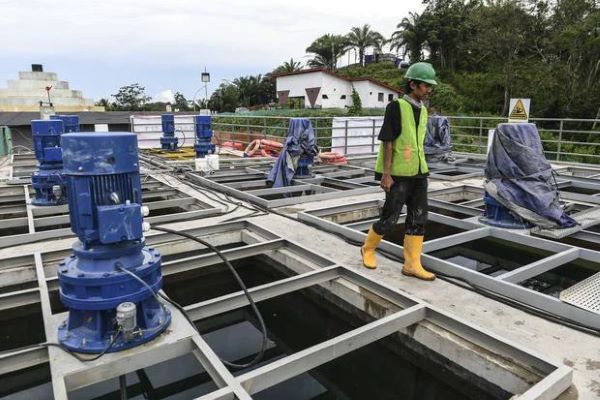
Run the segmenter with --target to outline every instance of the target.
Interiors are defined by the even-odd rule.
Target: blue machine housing
[[[534,226],[532,224],[511,212],[508,208],[505,207],[486,192],[484,196],[485,211],[483,216],[479,218],[480,222],[490,225],[510,229],[528,229]]]
[[[64,131],[63,122],[60,120],[33,120],[31,123],[32,135],[35,155],[38,162],[38,171],[33,172],[31,178],[33,187],[35,191],[35,197],[31,203],[37,206],[52,206],[66,203],[66,187],[64,182],[62,169],[63,165],[62,159],[61,136]]]
[[[67,133],[80,132],[79,116],[75,115],[53,115],[49,117],[52,120],[61,120],[63,123],[63,133]]]
[[[106,133],[74,133],[63,136],[64,173],[70,190],[68,195],[71,229],[80,239],[73,246],[73,254],[58,265],[58,273],[61,301],[69,310],[69,318],[58,328],[58,337],[61,344],[74,351],[86,353],[98,353],[108,348],[119,329],[115,321],[117,305],[126,302],[136,303],[137,327],[133,336],[119,335],[108,351],[113,352],[132,347],[148,341],[163,332],[171,321],[170,313],[153,295],[162,287],[161,256],[157,250],[145,246],[142,228],[142,193],[139,173],[137,139],[135,134],[120,132]],[[146,283],[152,291],[124,270],[128,270]]]
[[[178,139],[175,135],[175,123],[173,114],[162,114],[161,117],[163,135],[160,139],[161,146],[163,150],[172,151],[177,150],[178,143]]]
[[[207,154],[215,152],[215,146],[211,142],[213,134],[211,127],[211,116],[207,115],[198,115],[194,117],[196,138],[195,148],[196,154],[196,158],[204,158]]]
[[[299,158],[297,163],[297,167],[294,174],[294,178],[300,179],[303,178],[311,178],[315,176],[312,172],[312,167],[314,163],[314,156],[312,155],[302,154]]]

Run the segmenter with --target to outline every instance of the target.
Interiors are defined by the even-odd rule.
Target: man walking
[[[381,142],[375,168],[376,178],[380,180],[380,185],[386,193],[385,203],[379,220],[373,224],[361,249],[364,267],[376,269],[375,251],[383,236],[393,230],[399,218],[402,208],[406,203],[407,211],[405,224],[406,232],[403,245],[405,262],[402,270],[402,274],[425,280],[435,280],[435,275],[425,270],[421,265],[420,258],[423,243],[425,224],[427,220],[427,183],[428,167],[425,160],[424,143],[428,118],[427,110],[423,103],[431,94],[432,86],[437,84],[435,70],[429,63],[419,62],[409,67],[405,75],[406,80],[403,97],[391,102],[386,109],[383,125],[378,137]]]

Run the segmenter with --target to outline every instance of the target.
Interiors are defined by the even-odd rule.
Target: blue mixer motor
[[[63,121],[59,120],[32,120],[31,125],[35,155],[38,162],[38,171],[33,172],[31,179],[33,187],[35,191],[35,197],[31,203],[37,206],[52,206],[66,203],[66,189],[63,177],[62,169],[63,165],[61,143],[61,136],[64,131]]]
[[[315,176],[312,172],[312,167],[314,163],[314,156],[305,154],[302,154],[298,160],[297,165],[294,176],[294,178],[298,179],[305,178],[311,178]]]
[[[173,114],[162,114],[161,119],[163,135],[160,139],[161,146],[163,150],[172,151],[177,150],[178,143],[178,139],[175,135],[175,122]]]
[[[211,127],[211,116],[207,115],[198,115],[194,117],[195,126],[196,142],[195,144],[196,158],[204,158],[207,154],[215,152],[215,146],[211,142],[213,134]]]
[[[534,226],[533,225],[519,216],[511,212],[511,211],[496,200],[486,192],[484,196],[485,211],[483,216],[479,218],[480,222],[490,225],[510,229],[528,229]]]
[[[50,120],[61,120],[63,123],[64,133],[80,132],[79,116],[75,115],[54,115],[50,116]]]
[[[58,329],[59,342],[65,347],[74,351],[86,353],[114,352],[135,346],[150,340],[163,332],[171,322],[170,312],[154,295],[162,287],[161,256],[157,250],[145,246],[142,217],[148,214],[147,208],[142,206],[142,194],[139,172],[137,139],[135,134],[122,132],[105,133],[74,133],[63,136],[64,173],[69,189],[68,196],[71,230],[80,238],[73,246],[73,254],[60,263],[58,269],[61,302],[69,309],[69,317]]]

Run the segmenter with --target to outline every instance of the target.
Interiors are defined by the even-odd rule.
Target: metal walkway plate
[[[550,229],[532,228],[531,232],[537,236],[541,236],[553,239],[560,239],[582,230],[599,223],[600,219],[600,207],[595,207],[572,215],[570,216],[578,222],[578,225],[572,228],[556,229]]]
[[[600,273],[596,273],[590,277],[564,290],[560,294],[560,300],[575,306],[595,313],[600,314]]]

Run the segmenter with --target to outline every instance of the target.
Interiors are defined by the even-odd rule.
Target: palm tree
[[[274,72],[279,73],[290,73],[300,71],[302,68],[302,63],[299,61],[297,61],[292,58],[291,57],[289,61],[285,61],[282,65],[276,68]]]
[[[274,98],[274,83],[270,75],[264,77],[260,74],[255,76],[242,76],[234,79],[232,83],[237,88],[239,95],[239,99],[242,106],[248,107],[267,104],[269,102]]]
[[[349,47],[354,48],[358,50],[360,62],[364,67],[364,58],[365,50],[370,47],[374,47],[380,51],[385,41],[384,37],[378,32],[371,30],[370,25],[366,24],[361,27],[353,27],[347,36]]]
[[[306,52],[315,54],[314,58],[307,63],[311,66],[320,67],[325,67],[334,70],[337,64],[337,60],[348,50],[348,41],[347,36],[326,34],[316,39],[306,50]]]
[[[402,51],[402,57],[406,57],[407,53],[409,56],[411,64],[418,61],[422,58],[422,51],[426,41],[427,41],[427,33],[424,22],[420,15],[409,11],[409,17],[405,17],[397,26],[398,30],[393,33],[390,40],[391,46],[391,50],[395,50]]]

